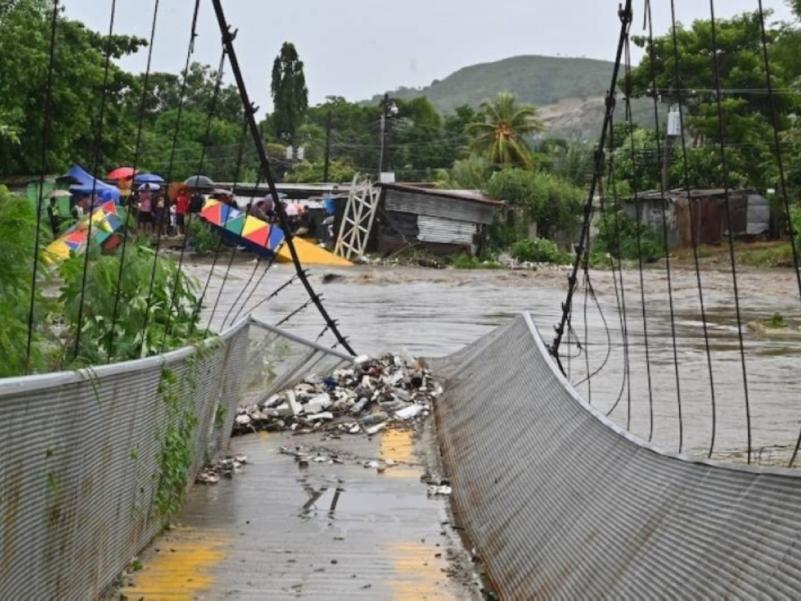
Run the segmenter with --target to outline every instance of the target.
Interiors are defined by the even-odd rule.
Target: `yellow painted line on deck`
[[[391,543],[388,547],[388,552],[392,559],[395,576],[389,583],[393,592],[393,600],[398,601],[421,601],[425,600],[448,601],[456,601],[456,597],[448,590],[446,585],[447,577],[443,570],[447,567],[447,561],[442,558],[436,558],[431,547],[419,542],[406,542]]]
[[[386,430],[381,438],[380,449],[380,457],[385,461],[391,461],[399,464],[387,469],[384,475],[391,478],[402,478],[419,479],[420,475],[420,470],[414,466],[404,465],[414,462],[414,443],[411,430]]]
[[[199,594],[211,588],[214,583],[212,569],[222,561],[226,554],[225,549],[230,543],[230,539],[224,535],[196,531],[185,528],[175,528],[169,535],[156,543],[160,550],[147,559],[142,570],[131,575],[135,585],[121,590],[130,599],[177,601],[190,601]]]

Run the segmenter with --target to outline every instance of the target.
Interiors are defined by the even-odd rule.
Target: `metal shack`
[[[693,231],[699,244],[718,244],[728,235],[729,227],[726,208],[726,192],[722,189],[691,189],[689,200],[686,191],[674,189],[664,194],[665,206],[664,210],[668,232],[668,242],[671,247],[692,247]],[[752,190],[736,189],[728,192],[733,236],[744,239],[766,236],[770,229],[770,218],[769,201]],[[641,221],[661,234],[662,228],[662,194],[656,191],[649,191],[638,195]],[[635,218],[635,207],[633,203],[624,203],[624,208],[631,218]]]
[[[449,254],[459,252],[477,253],[486,228],[492,223],[496,211],[505,205],[474,191],[433,189],[418,185],[381,183],[381,204],[383,210],[378,227],[378,248],[381,253],[391,252],[407,246],[420,245],[437,254]]]

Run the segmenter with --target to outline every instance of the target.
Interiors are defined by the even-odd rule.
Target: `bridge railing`
[[[245,363],[248,350],[248,323],[246,319],[219,337],[200,345],[136,361],[75,371],[0,380],[0,599],[94,599],[162,528],[170,512],[174,511],[203,463],[227,445],[241,389],[240,366]]]
[[[660,451],[626,431],[583,400],[558,369],[528,315],[522,315],[454,355],[432,362],[436,373],[447,379],[447,393],[435,408],[446,470],[452,483],[454,510],[503,599],[589,598],[794,598],[801,587],[801,514],[797,510],[801,496],[801,477],[796,470],[728,465]]]

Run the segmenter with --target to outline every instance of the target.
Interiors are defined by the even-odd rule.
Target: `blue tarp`
[[[78,194],[92,194],[93,191],[105,201],[112,200],[119,204],[121,195],[119,191],[116,187],[106,183],[92,176],[88,172],[78,165],[74,165],[67,173],[66,175],[77,182],[71,185],[69,189],[72,192]]]

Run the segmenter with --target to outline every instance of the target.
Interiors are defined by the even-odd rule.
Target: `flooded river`
[[[563,346],[563,363],[581,394],[639,436],[668,451],[681,451],[696,456],[707,456],[713,441],[713,402],[695,272],[678,268],[673,274],[675,358],[665,270],[655,266],[645,272],[644,295],[648,336],[647,366],[639,273],[623,270],[629,380],[625,381],[622,304],[617,302],[611,272],[595,271],[591,276],[601,309],[587,296],[587,326],[585,331],[583,289],[575,297],[572,344]],[[534,272],[442,270],[420,268],[362,266],[344,269],[312,268],[311,281],[357,352],[370,354],[404,348],[414,355],[433,356],[448,354],[478,338],[522,310],[530,311],[547,342],[551,341],[565,291],[567,270],[559,267]],[[754,462],[775,464],[788,460],[801,427],[801,386],[797,380],[801,361],[801,304],[792,274],[789,270],[751,270],[739,275]],[[714,459],[743,462],[747,448],[746,403],[730,272],[706,271],[702,279],[710,343],[714,392]],[[296,282],[253,311],[255,316],[277,324],[305,301],[305,290]],[[255,269],[253,260],[237,260],[230,274],[212,322],[217,328]],[[324,325],[312,306],[287,321],[287,329],[315,340]],[[258,304],[293,275],[290,265],[274,265],[248,305]],[[213,306],[226,266],[219,265],[211,280],[206,304]],[[767,331],[760,323],[776,313],[782,315],[790,327]],[[205,282],[211,264],[199,262],[191,269]],[[584,381],[588,363],[590,373],[604,367],[589,383]],[[333,345],[333,337],[327,332],[322,340]],[[576,347],[574,337],[581,338],[581,350]],[[648,365],[652,376],[649,395]]]

